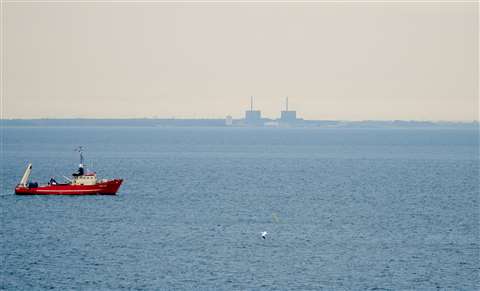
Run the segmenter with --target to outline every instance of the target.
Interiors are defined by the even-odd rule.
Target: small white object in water
[[[265,239],[266,239],[267,232],[265,231],[264,230],[261,234],[262,238]]]

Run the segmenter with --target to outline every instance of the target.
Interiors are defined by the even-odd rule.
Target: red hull
[[[97,194],[104,195],[115,195],[121,185],[123,181],[122,179],[114,179],[104,182],[100,182],[94,185],[75,185],[67,184],[47,185],[43,185],[33,188],[18,186],[15,189],[15,193],[19,195],[93,195]]]

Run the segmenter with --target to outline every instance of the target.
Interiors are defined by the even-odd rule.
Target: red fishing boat
[[[19,195],[91,195],[95,194],[108,195],[115,195],[124,180],[120,179],[97,179],[96,173],[94,172],[87,173],[84,169],[83,156],[83,151],[81,147],[77,150],[80,152],[80,162],[78,172],[72,174],[72,179],[66,178],[70,181],[67,183],[58,183],[52,178],[48,184],[44,185],[39,185],[36,183],[29,182],[29,178],[32,170],[32,164],[28,165],[24,174],[20,182],[15,189],[15,193]]]

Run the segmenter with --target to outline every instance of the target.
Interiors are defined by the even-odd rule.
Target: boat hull
[[[115,179],[97,183],[94,185],[75,185],[67,184],[47,185],[43,185],[36,187],[28,188],[30,187],[17,186],[15,189],[15,193],[18,195],[115,195],[120,187],[123,181],[122,179]]]

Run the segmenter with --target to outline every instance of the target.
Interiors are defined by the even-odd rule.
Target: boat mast
[[[80,146],[78,147],[74,150],[80,153],[80,167],[83,167],[84,160],[83,153],[83,146]]]
[[[80,154],[80,161],[78,174],[81,175],[85,174],[84,173],[84,161],[83,152],[83,148],[84,147],[80,146],[74,150],[78,151]]]
[[[79,146],[78,150],[80,154],[80,167],[83,167],[84,162],[83,151],[83,147],[81,146]]]

